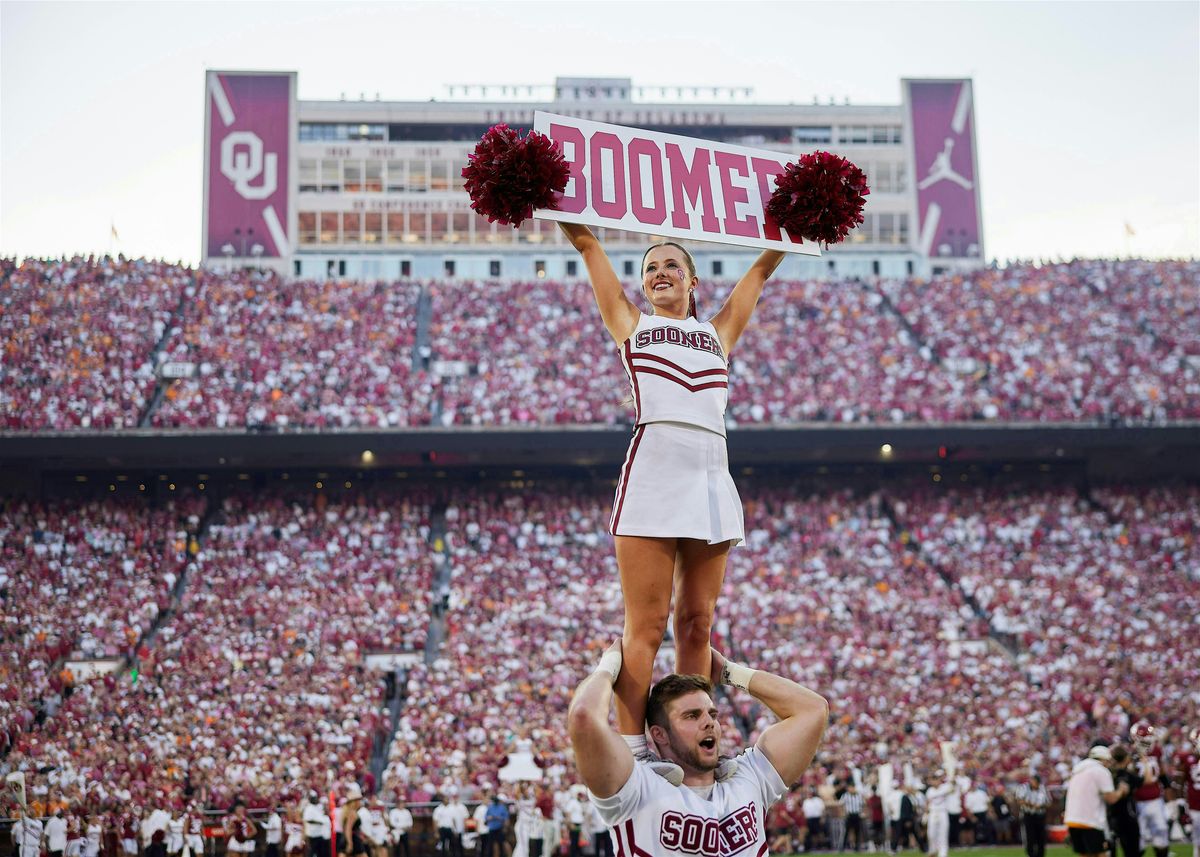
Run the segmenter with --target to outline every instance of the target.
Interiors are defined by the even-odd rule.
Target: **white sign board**
[[[774,179],[795,156],[786,154],[591,121],[537,111],[533,129],[548,136],[559,145],[570,168],[570,179],[556,210],[536,209],[535,218],[620,229],[662,236],[712,242],[820,256],[818,244],[788,235],[763,210],[775,188]]]

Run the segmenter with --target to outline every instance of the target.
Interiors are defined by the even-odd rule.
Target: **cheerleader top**
[[[636,425],[658,422],[675,422],[697,427],[725,436],[725,413],[728,395],[728,365],[714,326],[690,316],[683,320],[643,314],[630,337],[621,345],[621,359],[631,385]]]

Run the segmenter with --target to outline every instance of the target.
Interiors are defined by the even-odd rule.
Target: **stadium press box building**
[[[984,258],[971,80],[903,80],[901,105],[785,104],[753,103],[749,90],[705,87],[639,87],[629,78],[558,78],[553,86],[449,86],[448,98],[417,102],[367,100],[299,101],[296,74],[212,70],[206,73],[203,257],[206,266],[260,265],[305,278],[573,278],[583,274],[578,258],[551,221],[528,220],[518,229],[489,222],[472,212],[460,173],[480,136],[495,123],[530,129],[536,110],[798,155],[821,148],[845,156],[866,171],[871,188],[861,225],[844,244],[827,250],[821,258],[790,256],[781,272],[791,276],[907,276],[978,267]],[[736,276],[756,253],[743,248],[693,242],[701,277]],[[620,274],[633,276],[650,236],[604,228],[599,232]]]

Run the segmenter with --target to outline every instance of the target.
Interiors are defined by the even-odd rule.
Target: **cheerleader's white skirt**
[[[730,541],[736,545],[744,539],[744,523],[742,503],[729,472],[726,438],[716,433],[679,423],[657,422],[639,425],[636,429],[619,476],[610,523],[612,535],[685,538],[698,539],[713,544]]]

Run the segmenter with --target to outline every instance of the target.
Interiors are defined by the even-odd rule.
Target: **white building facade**
[[[209,265],[260,264],[306,278],[574,278],[584,274],[577,256],[551,221],[528,220],[518,229],[491,223],[472,212],[460,173],[480,136],[495,123],[530,129],[536,110],[798,155],[819,149],[846,156],[866,172],[871,189],[861,226],[844,242],[819,258],[791,256],[780,272],[790,276],[910,276],[984,264],[970,80],[904,82],[905,102],[898,105],[753,104],[744,91],[691,87],[639,89],[630,78],[559,78],[553,87],[450,87],[450,99],[419,102],[297,100],[295,74],[208,72],[207,86],[204,262]],[[702,278],[736,277],[755,254],[736,246],[691,242]],[[598,231],[621,275],[633,277],[650,235],[603,228]],[[287,88],[287,119],[279,101]],[[273,124],[258,117],[273,113]]]

